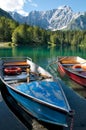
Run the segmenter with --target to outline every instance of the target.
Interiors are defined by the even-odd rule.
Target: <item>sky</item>
[[[66,5],[71,7],[74,12],[82,12],[86,11],[86,0],[0,0],[0,8],[1,8],[6,11],[15,11],[23,15],[26,15],[30,12],[35,10],[38,11],[45,11],[53,9],[57,9],[58,7]]]

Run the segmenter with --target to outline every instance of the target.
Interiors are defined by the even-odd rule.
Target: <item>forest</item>
[[[26,24],[20,24],[17,22],[11,19],[4,17],[0,17],[0,41],[3,45],[3,42],[10,42],[15,44],[13,45],[20,45],[18,46],[29,45],[41,46],[40,45],[46,46],[50,45],[51,46],[68,46],[72,45],[77,46],[86,46],[86,31],[76,30],[65,30],[63,31],[59,30],[55,31],[45,30],[39,27],[35,26],[30,26]]]

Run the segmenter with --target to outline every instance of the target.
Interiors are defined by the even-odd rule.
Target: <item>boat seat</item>
[[[19,81],[17,80],[9,80],[11,81],[7,81],[5,82],[10,84],[13,83],[17,83]]]
[[[21,62],[5,62],[4,65],[5,67],[12,66],[28,66],[28,63],[25,61]]]
[[[61,64],[64,66],[73,66],[75,64]]]

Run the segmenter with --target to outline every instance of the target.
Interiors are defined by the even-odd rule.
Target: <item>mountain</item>
[[[77,16],[77,18],[72,20],[68,25],[66,29],[69,30],[70,29],[75,30],[73,29],[80,30],[86,30],[86,13],[81,14],[78,18]]]
[[[0,8],[0,17],[3,16],[7,18],[12,19],[11,15],[7,12],[3,10]]]
[[[19,14],[15,12],[9,12],[9,13],[12,17],[12,18],[20,23],[27,23],[28,25],[37,26],[38,26],[47,30],[48,30],[48,29],[53,31],[58,30],[67,29],[65,30],[69,29],[74,30],[74,29],[78,29],[82,30],[86,29],[86,14],[85,12],[83,13],[80,12],[74,13],[72,9],[70,8],[72,7],[66,6],[61,6],[63,7],[59,7],[59,8],[47,11],[32,11],[27,15],[29,16],[22,16]]]
[[[25,20],[26,18],[25,17],[21,15],[16,12],[9,12],[9,15],[16,21],[20,23],[25,23],[26,21]]]

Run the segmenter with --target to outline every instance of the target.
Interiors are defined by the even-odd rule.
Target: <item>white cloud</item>
[[[26,15],[26,13],[23,9],[24,3],[28,0],[0,0],[0,8],[4,9],[2,10],[11,11],[15,11],[20,13],[24,15]],[[30,0],[30,1],[31,1],[32,0]]]
[[[28,15],[28,12],[26,12],[23,10],[18,10],[20,11],[15,11],[24,16],[26,16]]]
[[[0,8],[1,8],[8,11],[11,10],[9,11],[18,10],[22,9],[22,8],[24,4],[25,0],[0,0]]]
[[[31,0],[27,0],[29,1],[31,6],[37,7],[38,5]]]
[[[37,4],[32,1],[34,0],[0,0],[0,8],[4,9],[2,10],[11,11],[15,11],[23,15],[27,15],[27,12],[24,11],[23,8],[25,4],[26,3],[30,3],[30,7],[31,6],[37,7]]]
[[[35,3],[31,3],[32,6],[36,7],[39,6]]]

